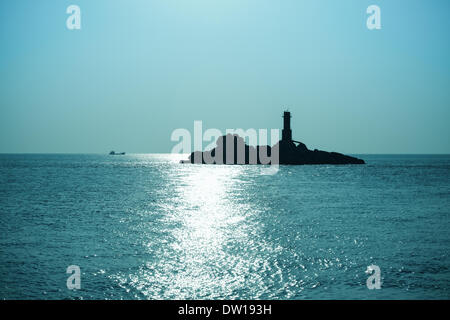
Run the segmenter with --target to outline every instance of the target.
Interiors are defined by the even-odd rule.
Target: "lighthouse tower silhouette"
[[[290,123],[291,115],[289,111],[284,111],[284,116],[283,114],[284,122],[284,126],[282,132],[282,141],[284,141],[288,142],[292,141],[292,131],[290,125]]]

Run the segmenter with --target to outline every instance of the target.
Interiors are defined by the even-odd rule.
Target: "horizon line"
[[[102,153],[98,152],[0,152],[0,155],[109,155],[109,152]],[[344,152],[338,152],[343,154],[364,155],[449,155],[450,157],[450,153],[366,153]],[[126,152],[125,156],[126,155],[142,155],[146,154],[151,155],[151,154],[158,155],[168,155],[172,154],[181,155],[189,155],[192,153],[180,153],[158,152]]]

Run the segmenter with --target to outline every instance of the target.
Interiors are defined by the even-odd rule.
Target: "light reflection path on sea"
[[[173,290],[191,291],[189,295],[193,294],[200,297],[206,297],[212,294],[229,294],[241,283],[245,281],[246,269],[245,261],[242,261],[238,255],[230,255],[225,249],[228,242],[236,242],[244,244],[249,242],[249,235],[245,226],[246,215],[251,208],[246,205],[239,205],[235,198],[239,190],[239,179],[241,168],[226,166],[215,167],[209,166],[202,167],[196,166],[191,166],[189,174],[183,176],[177,193],[180,197],[184,205],[180,208],[176,208],[170,218],[178,222],[180,227],[172,231],[175,239],[172,246],[180,255],[184,268],[173,277]]]
[[[156,227],[165,229],[163,236],[155,241],[154,237],[149,237],[147,245],[150,251],[157,252],[157,257],[146,263],[136,273],[118,278],[124,287],[131,287],[139,291],[142,298],[156,299],[239,298],[247,295],[257,299],[260,293],[267,292],[267,280],[257,271],[270,269],[264,256],[271,252],[270,244],[258,242],[259,234],[264,227],[259,219],[255,219],[260,209],[249,200],[250,196],[247,192],[248,176],[260,174],[260,169],[241,166],[202,166],[189,164],[181,166],[173,166],[167,173],[167,180],[176,182],[164,192],[173,195],[171,201],[164,200],[163,208],[164,214]],[[241,180],[243,173],[246,178]]]

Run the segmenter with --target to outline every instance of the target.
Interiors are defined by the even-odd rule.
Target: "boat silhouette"
[[[111,155],[125,155],[125,152],[120,152],[116,153],[115,151],[112,151],[108,154]]]

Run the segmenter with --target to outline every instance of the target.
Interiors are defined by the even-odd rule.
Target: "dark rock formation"
[[[292,140],[292,133],[290,127],[290,112],[284,112],[284,128],[282,132],[282,139],[272,147],[268,146],[259,146],[255,147],[245,144],[244,139],[235,134],[233,135],[229,134],[218,138],[215,148],[209,151],[202,152],[200,151],[192,152],[188,159],[180,162],[185,163],[212,164],[285,164],[295,165],[316,164],[364,164],[365,162],[361,159],[334,152],[329,152],[317,150],[310,150],[301,142]]]
[[[217,142],[217,147],[209,151],[201,152],[192,152],[188,160],[183,160],[182,163],[215,164],[289,164],[294,165],[317,164],[364,164],[364,160],[334,152],[328,152],[315,149],[314,151],[310,150],[302,143],[295,144],[293,141],[287,142],[282,140],[272,147],[268,146],[261,146],[253,147],[245,144],[243,139],[237,135],[230,135],[220,137]],[[235,150],[227,151],[227,145],[232,147]],[[278,153],[278,158],[275,154]],[[227,144],[231,140],[232,142]]]

